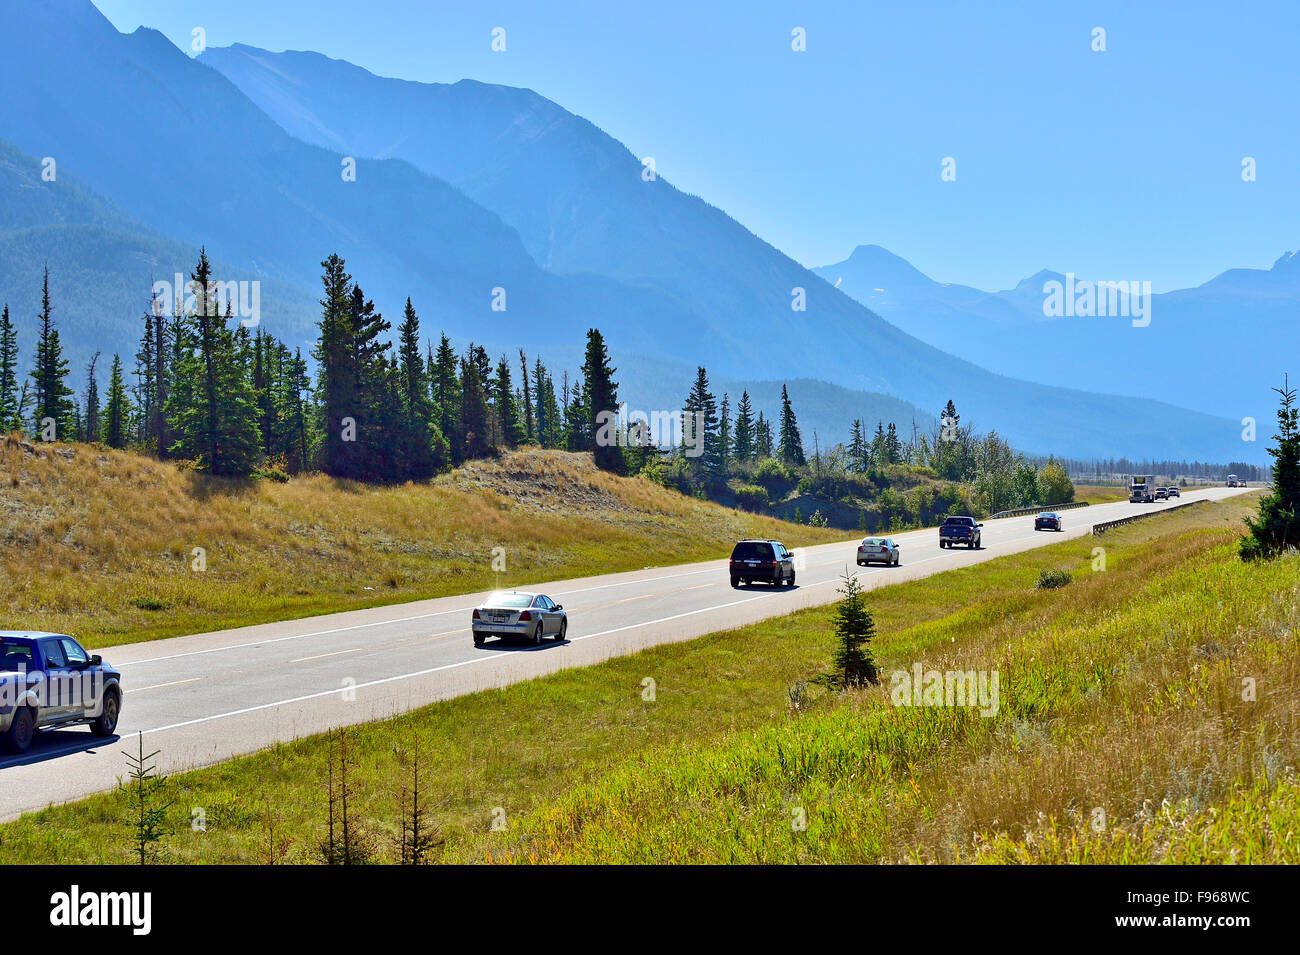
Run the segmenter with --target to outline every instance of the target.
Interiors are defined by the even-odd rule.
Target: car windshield
[[[736,545],[732,555],[732,560],[770,560],[773,555],[772,546],[765,542],[741,542]]]
[[[863,544],[866,545],[878,546],[885,543],[885,540],[880,538],[867,538],[863,540]]]
[[[498,592],[491,595],[486,602],[486,606],[506,608],[525,608],[531,605],[533,595],[524,593],[504,592]]]
[[[0,638],[0,671],[26,671],[34,669],[32,648],[29,643]]]
[[[945,522],[945,526],[968,526],[972,523],[972,519],[967,517],[948,517]]]

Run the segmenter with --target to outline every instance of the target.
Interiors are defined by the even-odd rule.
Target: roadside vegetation
[[[1106,535],[1103,571],[1089,539],[1065,542],[865,594],[868,619],[830,606],[423,708],[400,717],[347,730],[349,810],[373,862],[412,857],[412,788],[418,789],[425,861],[514,862],[1300,861],[1293,838],[1300,802],[1295,776],[1300,678],[1300,556],[1259,564],[1241,562],[1234,549],[1252,500],[1233,500],[1141,521]],[[195,833],[177,809],[162,854],[175,862],[320,862],[332,797],[339,802],[338,734],[304,739],[167,780],[167,799],[182,807],[204,806],[208,831]],[[30,814],[0,827],[0,859],[12,862],[128,862],[132,845],[130,792],[125,790]],[[891,675],[919,663],[926,669],[996,670],[1000,675],[1000,706],[987,718],[968,708],[892,706]],[[821,682],[849,635],[869,649],[880,680]],[[1057,590],[1035,587],[1044,569],[1073,573],[1073,583]],[[412,783],[410,752],[422,753],[425,784]]]
[[[737,538],[775,535],[795,547],[844,537],[834,532],[789,524],[686,497],[641,478],[621,477],[595,468],[589,455],[529,449],[467,464],[432,481],[381,487],[306,473],[289,482],[222,479],[137,454],[88,445],[32,443],[15,434],[0,438],[0,627],[74,632],[90,648],[505,586],[723,557]],[[495,547],[504,547],[505,572],[492,569]]]

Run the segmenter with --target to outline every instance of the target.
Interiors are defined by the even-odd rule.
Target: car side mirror
[[[99,666],[103,664],[102,656],[98,655],[92,655],[89,662],[90,666]]]
[[[562,610],[564,609],[562,604],[556,604],[555,607],[556,610]]]
[[[982,523],[977,523],[976,527],[982,527],[985,525]]]

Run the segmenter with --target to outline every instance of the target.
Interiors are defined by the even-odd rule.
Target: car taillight
[[[482,619],[479,611],[477,608],[473,610],[473,619]]]
[[[526,610],[520,613],[519,618],[519,622],[524,622],[531,621],[531,615],[530,611]]]

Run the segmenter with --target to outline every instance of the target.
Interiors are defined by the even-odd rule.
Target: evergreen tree
[[[584,363],[582,369],[584,402],[582,408],[584,433],[594,454],[595,465],[604,470],[618,472],[623,471],[624,461],[621,448],[615,443],[602,442],[598,444],[595,439],[599,425],[597,419],[601,413],[618,414],[618,383],[612,378],[616,369],[610,365],[608,351],[602,334],[595,328],[588,329]]]
[[[458,360],[446,334],[442,334],[432,369],[430,373],[433,398],[439,417],[439,429],[450,450],[453,463],[460,463],[464,458],[464,445],[463,432],[460,427],[461,388],[457,370]]]
[[[889,458],[887,437],[882,422],[878,421],[878,425],[870,446],[870,459],[875,466],[879,467],[889,463]]]
[[[319,301],[322,311],[319,327],[320,337],[313,353],[318,365],[317,393],[319,397],[321,418],[320,427],[323,439],[320,467],[325,473],[345,477],[351,470],[353,442],[345,441],[344,420],[350,418],[355,422],[359,403],[357,394],[359,379],[351,346],[354,336],[351,324],[351,276],[346,272],[344,260],[336,252],[321,263],[324,295]]]
[[[34,383],[33,395],[34,401],[33,421],[38,435],[44,430],[44,422],[50,419],[54,424],[56,440],[68,440],[77,430],[77,417],[72,399],[73,391],[67,386],[68,364],[63,357],[59,334],[53,320],[49,288],[49,271],[47,266],[44,273],[40,318],[35,364],[30,376]]]
[[[513,388],[509,364],[504,353],[498,363],[494,384],[495,396],[494,403],[500,431],[504,445],[509,448],[517,447],[526,437],[525,429],[520,420],[519,409]]]
[[[441,435],[436,432],[436,423],[427,374],[419,344],[420,335],[419,320],[408,296],[399,333],[399,354],[403,399],[402,419],[404,471],[407,478],[417,480],[427,479],[436,472],[441,463],[440,457]]]
[[[782,404],[780,422],[778,455],[783,462],[797,466],[804,466],[806,462],[801,436],[786,386],[782,387]]]
[[[757,458],[772,458],[774,454],[774,445],[771,422],[765,418],[764,414],[760,411],[755,428],[755,450]]]
[[[895,424],[891,422],[888,427],[885,437],[885,451],[887,462],[891,464],[899,463],[902,458],[902,448],[901,443],[898,437]]]
[[[0,432],[4,432],[21,429],[21,413],[19,407],[18,378],[18,362],[19,354],[16,330],[10,318],[9,308],[6,303],[0,315]]]
[[[462,460],[484,457],[491,451],[490,438],[490,416],[478,362],[474,360],[472,344],[471,350],[461,361],[461,403],[459,419],[463,434]]]
[[[851,430],[851,438],[848,452],[850,469],[859,473],[866,472],[868,465],[868,448],[865,441],[863,427],[861,419],[854,419]]]
[[[833,654],[834,671],[831,675],[830,683],[839,688],[860,686],[879,682],[869,644],[875,635],[873,618],[866,606],[865,594],[857,577],[846,573],[843,577],[844,585],[837,591],[844,596],[836,605],[832,618],[837,644]]]
[[[519,352],[522,389],[522,395],[524,418],[524,432],[526,440],[530,442],[537,440],[536,425],[533,402],[533,391],[531,387],[527,360],[524,349],[520,348]]]
[[[1245,520],[1250,533],[1240,541],[1240,555],[1249,560],[1274,557],[1290,548],[1300,547],[1300,419],[1300,411],[1296,404],[1297,391],[1289,387],[1289,376],[1282,387],[1273,389],[1280,395],[1280,406],[1277,413],[1279,429],[1275,436],[1276,446],[1267,449],[1272,459],[1273,488],[1260,500],[1258,516]]]
[[[130,411],[130,403],[126,393],[120,357],[115,353],[111,367],[106,408],[100,438],[110,448],[121,449],[126,446]]]
[[[754,422],[750,398],[747,391],[742,391],[742,397],[737,407],[737,413],[735,423],[734,446],[734,455],[737,461],[745,464],[754,457]]]
[[[732,453],[732,438],[729,394],[725,392],[720,406],[718,438],[719,450],[719,475],[725,478]]]
[[[534,393],[536,397],[537,429],[537,438],[543,448],[555,448],[560,446],[562,416],[552,377],[539,356],[535,359],[533,375]]]
[[[261,457],[261,438],[257,420],[256,400],[245,367],[239,358],[235,335],[227,325],[232,317],[229,305],[226,316],[221,316],[212,292],[211,267],[203,248],[198,262],[190,277],[196,304],[194,313],[187,317],[189,345],[175,370],[176,383],[169,398],[169,419],[174,423],[175,437],[171,450],[180,457],[194,459],[199,467],[215,475],[242,476],[251,473]]]
[[[101,352],[96,351],[88,363],[86,371],[86,389],[85,418],[83,436],[83,440],[90,442],[99,440],[101,427],[100,422],[100,402],[96,372],[96,367]]]
[[[718,410],[715,396],[711,393],[706,368],[698,365],[696,379],[684,404],[683,437],[682,453],[699,448],[702,441],[702,454],[694,458],[686,458],[696,479],[711,482],[720,477],[719,428]]]

